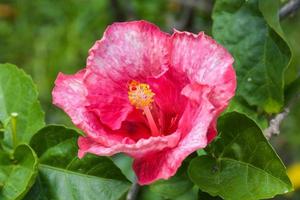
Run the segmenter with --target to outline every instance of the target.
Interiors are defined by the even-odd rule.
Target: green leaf
[[[291,57],[291,53],[286,41],[282,38],[283,34],[278,21],[278,4],[277,0],[222,0],[218,0],[215,4],[213,12],[213,35],[217,41],[223,45],[232,53],[235,60],[234,66],[236,70],[238,82],[237,95],[243,98],[252,106],[257,106],[269,113],[274,113],[279,112],[282,107],[284,98],[283,95],[284,77],[284,72],[288,64]],[[270,7],[271,9],[267,12],[263,12]]]
[[[258,124],[261,129],[263,129],[267,128],[268,124],[268,121],[267,116],[262,113],[260,113],[254,108],[250,106],[245,102],[241,99],[237,97],[234,97],[230,102],[230,103],[227,108],[225,113],[227,112],[231,112],[235,111],[239,113],[244,114],[248,117],[250,118]]]
[[[35,180],[37,174],[38,160],[34,152],[28,145],[22,144],[17,147],[14,153],[12,158],[6,153],[0,150],[0,200],[18,200],[23,198],[23,197],[28,191],[33,184]]]
[[[130,157],[124,154],[117,154],[111,157],[111,158],[116,166],[119,168],[126,177],[129,180],[133,182],[134,182],[136,177],[135,176],[134,171],[132,169],[133,159]]]
[[[165,198],[160,195],[152,190],[152,189],[149,188],[152,186],[142,186],[144,187],[140,188],[139,194],[137,199],[140,200],[197,200],[198,198],[197,199],[198,193],[197,195],[198,190],[199,189],[195,187],[191,188],[187,191],[181,195],[173,198]]]
[[[234,112],[226,114],[219,119],[218,124],[218,130],[222,138],[214,142],[207,149],[210,155],[198,157],[193,160],[189,167],[189,174],[192,181],[199,186],[201,190],[208,193],[213,196],[218,195],[225,199],[237,200],[241,199],[250,200],[270,198],[278,194],[286,193],[292,190],[291,184],[286,174],[285,168],[281,161],[268,142],[259,127],[251,120],[244,115]]]
[[[291,101],[297,100],[297,99],[300,95],[300,77],[297,78],[297,79],[286,88],[285,95],[285,100],[287,103],[291,103]]]
[[[39,103],[37,99],[38,97],[37,89],[32,80],[24,71],[11,64],[0,64],[0,121],[5,124],[4,143],[6,146],[11,147],[13,146],[12,142],[10,118],[11,118],[11,113],[17,113],[18,115],[16,119],[16,131],[18,144],[24,143],[28,143],[33,135],[41,128],[45,125],[44,122],[44,114]]]
[[[130,186],[130,182],[125,177],[109,158],[105,157],[100,157],[92,155],[88,155],[81,159],[77,159],[77,143],[78,133],[74,130],[59,126],[52,125],[44,128],[37,133],[32,139],[30,144],[36,152],[40,159],[39,174],[40,183],[37,183],[26,199],[40,200],[43,199],[59,200],[70,199],[95,199],[116,200],[121,198],[128,190]],[[36,198],[32,198],[33,194],[35,194]]]
[[[204,192],[200,190],[199,189],[198,196],[198,200],[221,200],[223,199],[217,196],[214,197],[205,192]]]
[[[291,61],[287,70],[286,69],[285,78],[285,84],[288,85],[294,81],[298,76],[299,78],[300,66],[300,45],[299,47],[300,41],[299,33],[300,31],[300,12],[295,12],[297,13],[294,13],[293,17],[288,17],[283,20],[282,21],[282,27],[285,32],[288,39],[289,39],[291,48],[293,53],[292,61]]]
[[[183,163],[183,164],[179,170],[177,171],[176,175],[167,180],[161,180],[157,181],[151,185],[150,186],[150,190],[151,190],[155,193],[156,193],[165,198],[174,199],[177,197],[182,195],[192,188],[194,184],[189,180],[188,176],[186,170],[187,172],[188,163]]]
[[[47,188],[45,188],[42,184],[40,176],[38,175],[36,179],[36,181],[29,192],[27,194],[24,198],[23,200],[50,200],[47,196],[46,192]]]
[[[291,57],[289,65],[284,75],[285,84],[287,85],[291,83],[296,79],[298,75],[297,70],[299,71],[299,66],[295,66],[298,58],[296,58],[295,53],[295,48],[293,48],[293,43],[290,43],[286,36],[287,35],[288,37],[288,31],[286,31],[287,34],[285,35],[281,27],[280,23],[278,19],[278,9],[281,5],[280,1],[268,0],[260,0],[259,3],[259,7],[262,13],[266,20],[269,24],[281,37],[286,43],[292,51],[291,52]],[[297,31],[297,39],[298,37],[299,31],[298,33]],[[297,42],[294,43],[297,44]]]
[[[164,198],[159,195],[160,194],[155,193],[151,190],[150,190],[149,186],[143,186],[145,187],[141,187],[139,191],[138,198],[136,199],[143,200],[164,200]]]

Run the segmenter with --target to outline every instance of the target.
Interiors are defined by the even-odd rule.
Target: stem
[[[280,126],[282,122],[286,117],[289,114],[290,110],[289,108],[285,108],[284,111],[278,114],[272,119],[271,119],[269,124],[270,124],[268,128],[264,130],[264,133],[267,138],[270,139],[272,135],[279,135],[280,133]]]
[[[17,140],[17,132],[16,134],[17,119],[18,113],[14,113],[16,112],[12,113],[11,114],[11,120],[12,136],[13,148],[15,149],[17,145],[18,141]]]
[[[289,101],[288,105],[285,107],[284,111],[278,114],[272,119],[270,120],[270,124],[268,128],[264,130],[264,135],[268,138],[266,139],[270,139],[272,135],[279,135],[280,133],[280,126],[282,122],[288,115],[293,106],[298,102],[300,98],[300,94],[298,94],[290,100]]]
[[[284,19],[286,17],[295,13],[300,7],[300,0],[291,0],[283,6],[280,10],[279,13],[280,19]]]
[[[127,195],[126,200],[136,200],[137,198],[140,187],[136,180],[135,180],[132,186]]]
[[[160,133],[157,127],[153,117],[150,110],[149,106],[145,106],[147,107],[144,107],[144,112],[148,121],[151,131],[153,136],[160,136]]]

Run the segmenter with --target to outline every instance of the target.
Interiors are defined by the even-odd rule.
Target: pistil
[[[153,117],[150,110],[149,106],[145,106],[143,110],[145,114],[148,121],[148,123],[149,125],[153,136],[160,136],[160,133],[157,127]]]
[[[151,134],[154,136],[159,136],[160,134],[159,129],[158,129],[155,121],[150,109],[152,104],[154,100],[153,98],[155,94],[152,92],[149,85],[144,83],[140,83],[136,81],[132,81],[129,83],[128,92],[128,96],[130,103],[138,109],[141,109],[145,115],[151,130]]]

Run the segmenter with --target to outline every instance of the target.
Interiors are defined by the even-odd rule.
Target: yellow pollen
[[[151,104],[154,100],[153,98],[155,94],[152,92],[149,85],[144,83],[140,83],[134,80],[129,83],[128,92],[128,96],[130,103],[138,109],[143,109]]]

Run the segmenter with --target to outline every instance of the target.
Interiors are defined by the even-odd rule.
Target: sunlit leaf
[[[39,103],[37,99],[38,97],[37,89],[32,80],[24,71],[11,64],[0,64],[0,120],[4,126],[4,144],[9,147],[13,146],[12,142],[11,133],[12,130],[10,120],[12,112],[17,115],[16,120],[16,131],[18,144],[23,143],[28,143],[31,138],[38,130],[44,126],[44,114]]]

